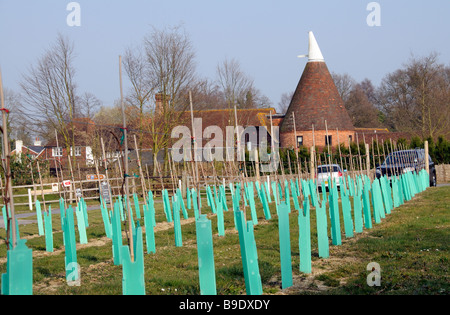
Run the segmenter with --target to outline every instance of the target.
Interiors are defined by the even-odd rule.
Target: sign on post
[[[86,180],[104,180],[106,178],[104,174],[100,174],[98,177],[96,174],[87,174],[86,176]]]
[[[63,187],[70,187],[71,185],[71,181],[70,180],[66,180],[61,183]]]
[[[101,194],[104,201],[109,204],[110,202],[110,188],[107,181],[102,181],[100,184]]]

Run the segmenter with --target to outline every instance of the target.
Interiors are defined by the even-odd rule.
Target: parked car
[[[385,160],[382,164],[377,166],[376,171],[376,175],[378,179],[386,174],[389,178],[393,175],[397,176],[407,172],[412,171],[417,173],[426,168],[425,161],[425,149],[412,149],[410,150],[403,150],[394,152],[388,155]],[[436,186],[436,172],[435,165],[430,156],[428,155],[429,166],[430,176],[430,186]]]
[[[330,177],[334,179],[335,179],[336,185],[339,190],[339,177],[343,177],[343,172],[341,168],[338,164],[325,164],[327,165],[322,165],[317,167],[316,175],[317,183],[319,191],[323,190],[322,189],[322,182],[324,182],[326,189],[327,191],[328,189],[329,181]]]

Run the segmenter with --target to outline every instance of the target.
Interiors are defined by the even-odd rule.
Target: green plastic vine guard
[[[112,239],[112,247],[113,259],[114,265],[120,265],[121,263],[121,247],[123,246],[122,237],[121,225],[120,212],[120,206],[118,200],[114,205],[114,210],[112,213],[111,217]]]
[[[36,200],[36,211],[38,227],[38,232],[40,236],[44,235],[44,229],[43,224],[42,213],[40,204],[39,200]]]
[[[198,255],[199,276],[200,292],[201,295],[217,295],[216,284],[215,269],[213,247],[213,243],[211,221],[207,219],[207,215],[201,215],[196,222],[197,251]]]
[[[299,268],[301,272],[308,274],[312,272],[311,261],[311,243],[310,220],[310,207],[308,198],[306,198],[303,203],[303,208],[299,213],[298,217],[299,231],[299,244],[300,260],[300,264]]]
[[[1,287],[1,291],[2,295],[33,295],[33,273],[32,250],[25,245],[26,240],[18,239],[15,247],[7,251],[7,260],[6,273],[2,274],[1,279],[2,280]]]
[[[182,247],[182,234],[181,230],[180,213],[180,204],[176,195],[172,197],[173,220],[174,222],[175,246],[178,247]]]
[[[282,202],[279,206],[278,224],[279,230],[280,261],[281,266],[281,270],[282,288],[284,289],[289,287],[293,285],[292,267],[291,250],[290,234],[289,219],[289,209],[286,202]]]
[[[75,230],[73,213],[73,209],[71,205],[69,205],[64,218],[64,229],[65,251],[65,260],[66,280],[68,283],[73,282],[79,280],[79,273],[77,261],[76,243],[75,236]]]
[[[76,210],[77,223],[79,235],[79,238],[80,244],[86,244],[88,243],[87,238],[85,222],[84,214],[81,203],[78,203],[77,207],[75,208]]]
[[[330,189],[329,196],[329,207],[331,223],[331,230],[332,244],[335,245],[342,245],[340,224],[339,213],[338,194],[336,184],[334,183]],[[326,200],[324,199],[323,203]]]
[[[327,224],[326,203],[322,201],[321,205],[316,206],[316,221],[318,240],[318,249],[319,257],[324,258],[329,258],[329,241],[327,229],[328,229]]]
[[[236,218],[239,234],[242,261],[247,295],[262,295],[262,288],[261,277],[259,271],[256,243],[255,242],[253,230],[253,224],[250,220],[245,225],[245,219],[242,211],[238,210],[240,211],[236,211]]]
[[[44,212],[45,231],[45,235],[46,249],[47,252],[53,252],[53,239],[52,220],[51,205],[49,205],[49,207],[48,212]]]
[[[142,229],[139,225],[139,221],[137,221],[136,227],[133,232],[134,248],[134,261],[131,261],[131,257],[129,247],[128,245],[121,245],[122,269],[122,289],[123,295],[145,295],[144,261],[143,254],[143,244]]]
[[[147,204],[143,206],[144,218],[145,229],[146,239],[147,253],[155,253],[156,251],[155,239],[154,232],[154,228],[156,225],[155,215],[154,202],[153,195],[151,191],[148,192],[148,197]]]

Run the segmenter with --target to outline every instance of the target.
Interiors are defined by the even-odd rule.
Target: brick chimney
[[[39,137],[36,137],[34,142],[34,146],[41,146],[42,144],[42,143],[39,139]]]
[[[162,93],[159,93],[155,94],[155,113],[158,114],[163,112],[164,106],[166,106],[170,100],[171,99],[170,95],[165,95]]]

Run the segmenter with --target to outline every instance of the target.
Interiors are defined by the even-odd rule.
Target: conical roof
[[[328,130],[354,130],[354,127],[345,107],[344,103],[337,89],[323,57],[314,35],[310,31],[309,36],[310,43],[309,46],[309,60],[306,65],[280,128],[280,133],[291,132],[295,129],[292,117],[293,112],[295,116],[295,123],[296,131],[301,131],[312,130],[312,124],[315,130],[326,130],[325,120]]]

